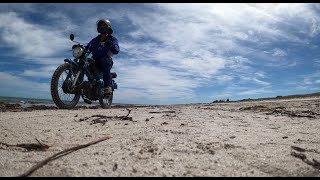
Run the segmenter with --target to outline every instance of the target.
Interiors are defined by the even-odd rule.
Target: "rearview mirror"
[[[74,39],[74,35],[72,33],[70,36],[70,40],[73,41]]]

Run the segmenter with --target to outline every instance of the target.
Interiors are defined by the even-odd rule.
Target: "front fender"
[[[69,63],[72,67],[77,68],[78,66],[78,64],[72,60],[70,59],[64,59],[64,62]]]
[[[68,59],[64,59],[64,62],[70,64],[71,68],[71,72],[69,73],[68,74],[66,78],[67,79],[68,79],[72,76],[73,72],[75,74],[79,66],[74,60]]]

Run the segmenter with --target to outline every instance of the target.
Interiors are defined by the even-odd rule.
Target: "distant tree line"
[[[230,101],[228,97],[227,99],[222,99],[213,101],[212,103],[226,102],[229,102]]]
[[[318,97],[320,96],[320,92],[315,92],[317,93],[305,94],[301,94],[291,95],[281,96],[281,95],[274,97],[269,97],[263,98],[251,99],[252,98],[243,99],[234,101],[232,102],[236,102],[241,101],[239,102],[245,101],[249,101],[264,100],[281,99],[298,98],[314,97]],[[221,100],[216,100],[211,103],[228,102],[229,102],[229,99],[219,99]]]

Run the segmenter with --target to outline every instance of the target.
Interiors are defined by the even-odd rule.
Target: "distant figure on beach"
[[[113,31],[112,27],[111,26],[111,22],[107,19],[101,19],[96,22],[97,32],[100,33],[100,34],[89,42],[86,47],[85,47],[87,51],[91,53],[92,51],[92,58],[87,58],[87,60],[90,64],[90,65],[93,70],[94,74],[97,74],[98,71],[102,72],[103,76],[104,86],[104,94],[111,94],[112,92],[112,81],[111,72],[110,72],[113,65],[113,61],[112,58],[113,54],[118,54],[120,50],[117,38],[116,38],[112,35]]]

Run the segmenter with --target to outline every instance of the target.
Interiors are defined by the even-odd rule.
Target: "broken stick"
[[[108,135],[104,137],[94,141],[88,143],[83,145],[81,145],[67,149],[53,155],[54,156],[49,157],[42,161],[37,164],[31,168],[31,169],[24,173],[18,176],[19,177],[26,177],[30,175],[35,171],[46,164],[51,161],[59,158],[77,150],[81,149],[100,142],[111,138],[112,136],[110,135]]]
[[[127,117],[128,117],[130,113],[132,110],[133,109],[127,109],[128,113],[126,116]]]
[[[28,144],[18,144],[14,145],[1,142],[0,143],[1,144],[8,147],[19,147],[24,148],[29,151],[33,150],[37,150],[44,151],[48,149],[49,147],[49,145],[43,144],[37,139],[35,138],[38,142],[39,144],[32,143]]]

